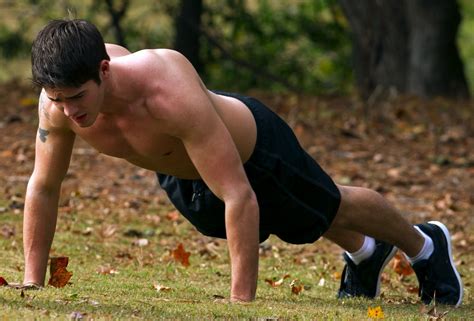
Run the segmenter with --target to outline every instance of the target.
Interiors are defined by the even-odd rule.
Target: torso
[[[70,128],[74,132],[99,152],[107,155],[124,159],[131,163],[143,168],[157,172],[187,179],[197,179],[199,175],[188,156],[183,144],[179,139],[164,133],[157,120],[151,116],[144,99],[142,99],[126,106],[117,106],[123,111],[119,114],[99,114],[94,124],[90,127],[82,128],[76,125],[71,120],[67,120]],[[212,92],[207,92],[216,110],[232,137],[243,162],[250,158],[253,151],[256,139],[256,127],[254,118],[248,107],[235,98],[218,95]]]
[[[108,116],[100,115],[93,126],[88,128],[83,128],[72,126],[73,131],[99,152],[111,156],[124,159],[137,166],[165,174],[191,179],[199,177],[180,140],[162,133],[156,126],[156,121],[148,116],[132,110],[126,114],[118,116]],[[235,98],[219,96],[211,93],[215,100],[215,106],[234,140],[243,162],[249,158],[255,144],[255,135],[253,115],[245,105]]]

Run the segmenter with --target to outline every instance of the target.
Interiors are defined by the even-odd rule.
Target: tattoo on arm
[[[41,141],[41,142],[45,143],[47,139],[47,135],[49,134],[49,131],[41,128],[40,127],[38,131],[39,133],[39,137]]]
[[[47,111],[45,107],[46,99],[43,94],[40,97],[40,101],[39,106],[40,110],[44,115],[46,118],[46,119],[50,120],[50,116],[48,111]]]

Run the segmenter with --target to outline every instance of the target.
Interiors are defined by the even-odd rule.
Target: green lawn
[[[388,266],[386,270],[382,291],[382,298],[374,301],[364,300],[338,300],[334,297],[338,287],[342,262],[337,248],[324,241],[305,246],[289,246],[272,237],[261,249],[259,284],[256,301],[249,304],[229,304],[219,298],[228,296],[230,277],[225,242],[199,236],[187,222],[167,220],[166,216],[171,207],[160,210],[161,223],[150,230],[150,223],[138,217],[125,219],[127,227],[112,229],[109,224],[116,219],[109,216],[106,221],[99,215],[92,213],[81,213],[80,220],[70,213],[61,215],[52,255],[64,255],[70,258],[68,270],[74,273],[69,284],[63,288],[46,287],[38,291],[25,291],[4,287],[0,287],[0,319],[67,319],[73,315],[80,316],[87,320],[181,318],[204,319],[225,318],[358,320],[367,318],[368,308],[381,307],[387,320],[427,320],[427,314],[423,312],[415,294],[406,293],[408,286],[416,284],[413,275],[400,282],[399,276]],[[0,226],[4,223],[14,227],[17,232],[13,237],[0,238],[0,248],[2,252],[0,275],[10,282],[21,282],[23,266],[21,239],[21,215],[8,212],[0,215]],[[465,305],[455,310],[439,307],[438,311],[449,311],[447,315],[449,320],[474,318],[470,287],[466,287]],[[190,254],[190,266],[186,268],[172,258],[169,252],[181,242]],[[137,238],[123,235],[132,228],[143,233],[150,244],[144,246],[133,245]],[[466,284],[473,283],[472,266],[463,265],[460,269]],[[290,285],[293,280],[304,286],[304,290],[297,295],[292,293]],[[278,281],[289,274],[280,287],[272,287],[265,279]],[[104,274],[98,273],[101,267],[118,273]],[[157,291],[155,284],[171,289]]]

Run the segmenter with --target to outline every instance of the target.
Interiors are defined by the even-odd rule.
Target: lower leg
[[[351,237],[360,248],[361,240],[361,235],[367,235],[382,241],[395,245],[411,257],[416,256],[422,248],[424,243],[424,238],[414,227],[405,220],[395,208],[378,193],[369,189],[353,187],[338,186],[341,193],[341,204],[331,227],[324,236],[330,239],[350,252],[355,246],[350,246]]]
[[[331,227],[327,232],[323,234],[323,237],[335,243],[348,252],[352,253],[358,251],[362,246],[364,242],[365,236],[363,234],[349,230],[339,228],[335,228]]]

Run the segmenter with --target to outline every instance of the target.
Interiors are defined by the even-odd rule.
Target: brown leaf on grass
[[[0,277],[0,286],[7,286],[8,284],[8,282],[2,277]]]
[[[1,235],[5,238],[10,238],[14,236],[15,236],[15,228],[11,226],[5,225],[0,228],[0,235]]]
[[[116,269],[110,266],[101,266],[97,269],[97,273],[99,274],[106,275],[114,275],[119,273]]]
[[[73,274],[66,269],[68,262],[68,257],[52,257],[50,263],[50,278],[47,284],[54,287],[61,288],[65,286],[69,281]]]
[[[172,288],[170,287],[164,286],[160,284],[156,283],[152,286],[158,291],[156,292],[168,292],[172,290]]]
[[[141,239],[134,240],[132,243],[132,245],[140,247],[144,247],[149,245],[149,243],[150,243],[148,239],[144,238],[139,238]]]
[[[302,283],[297,279],[294,279],[290,284],[290,286],[292,294],[299,295],[302,290],[303,292],[304,287]]]
[[[117,226],[113,225],[106,225],[101,229],[100,234],[102,237],[103,238],[109,238],[113,236],[116,232],[117,230]]]
[[[397,252],[397,253],[394,257],[391,262],[391,267],[398,275],[403,276],[407,276],[413,274],[414,272],[410,264],[407,260],[404,255],[403,255],[399,252]]]
[[[199,254],[202,256],[206,256],[211,259],[214,259],[220,257],[220,255],[218,251],[218,244],[217,244],[214,242],[210,242],[205,245],[204,249],[200,249]]]
[[[435,305],[431,307],[430,306],[422,305],[420,308],[420,313],[428,316],[428,320],[443,320],[445,316],[449,313],[450,310],[440,311],[442,310],[437,309],[437,306]]]
[[[83,313],[75,311],[73,311],[69,316],[70,320],[83,320],[84,318],[87,314],[88,313]]]
[[[277,281],[274,280],[276,279],[265,279],[265,283],[266,282],[272,287],[278,287],[282,285],[285,279],[289,278],[290,276],[291,275],[287,274],[285,275]]]
[[[171,211],[166,214],[166,218],[171,221],[174,222],[178,220],[180,216],[179,212],[176,210],[172,210],[174,211]]]
[[[183,266],[187,267],[190,265],[189,260],[190,252],[186,252],[182,243],[179,243],[178,247],[174,250],[171,251],[171,254],[174,260],[182,264]]]

